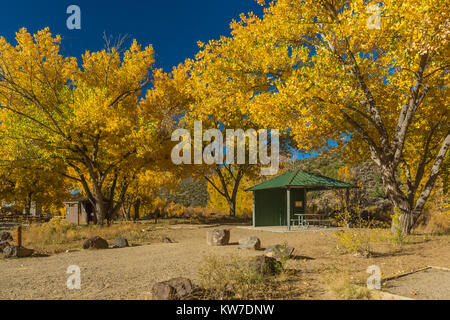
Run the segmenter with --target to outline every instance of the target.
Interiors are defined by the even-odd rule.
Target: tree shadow
[[[414,252],[408,252],[408,251],[403,249],[399,249],[391,252],[370,252],[370,258],[375,258],[392,257],[409,256],[413,256],[418,255]]]
[[[291,259],[296,260],[315,260],[315,258],[307,256],[297,255],[293,255],[292,254]]]
[[[52,255],[41,253],[35,253],[30,257],[33,258],[38,258],[49,257]]]

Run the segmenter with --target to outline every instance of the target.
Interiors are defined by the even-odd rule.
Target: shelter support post
[[[252,219],[253,227],[256,227],[256,215],[255,200],[255,191],[251,192],[253,193],[253,210]]]
[[[287,188],[287,230],[290,231],[291,229],[290,223],[291,221],[290,222],[291,217],[290,210],[290,190],[291,189]]]

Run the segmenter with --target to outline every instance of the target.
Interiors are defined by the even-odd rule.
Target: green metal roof
[[[313,189],[318,190],[322,189],[345,188],[358,188],[357,186],[344,182],[327,177],[319,174],[310,173],[299,169],[300,170],[291,171],[252,187],[245,191],[254,191],[267,189],[280,188],[286,188],[290,187],[297,188]]]

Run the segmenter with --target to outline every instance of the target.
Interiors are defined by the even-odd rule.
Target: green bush
[[[394,211],[392,217],[392,241],[397,244],[401,244],[404,243],[404,235],[400,227],[400,218],[401,212],[398,208],[394,208]]]

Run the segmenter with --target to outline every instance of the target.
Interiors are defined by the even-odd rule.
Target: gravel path
[[[235,245],[224,247],[207,247],[204,237],[192,237],[190,241],[169,244],[163,243],[119,249],[113,249],[93,251],[89,250],[58,254],[47,257],[8,260],[0,258],[0,299],[148,299],[151,286],[154,282],[162,281],[175,277],[184,276],[196,280],[198,266],[204,256],[211,254],[227,254],[231,253],[250,254],[236,249]],[[66,281],[70,275],[65,272],[70,265],[78,265],[81,270],[82,290],[67,290]],[[184,230],[183,238],[193,231]],[[201,231],[202,235],[206,233],[206,229]]]
[[[437,269],[430,269],[418,272],[395,279],[387,281],[386,286],[383,290],[400,296],[421,300],[450,300],[450,271],[446,271]]]

